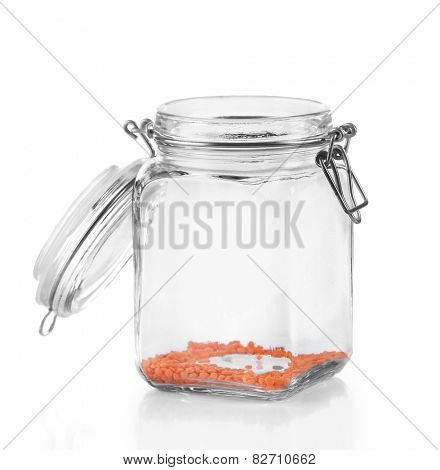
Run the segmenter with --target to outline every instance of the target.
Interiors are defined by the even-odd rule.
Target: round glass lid
[[[39,281],[36,297],[37,302],[47,307],[49,311],[44,320],[51,318],[51,324],[47,326],[48,321],[43,321],[39,333],[46,334],[52,330],[57,316],[66,317],[83,309],[86,305],[100,290],[108,285],[132,256],[132,219],[131,215],[132,193],[135,177],[145,160],[139,160],[123,168],[112,166],[97,176],[78,197],[58,224],[40,252],[34,268],[34,277]]]

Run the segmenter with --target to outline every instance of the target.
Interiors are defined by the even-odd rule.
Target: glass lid
[[[108,285],[132,256],[132,219],[131,215],[132,193],[135,177],[145,160],[138,160],[123,168],[111,166],[96,177],[92,181],[77,198],[57,225],[42,249],[35,264],[34,276],[38,281],[36,298],[37,302],[47,307],[49,311],[44,318],[39,332],[44,335],[52,331],[57,316],[66,317],[83,309],[86,305],[100,290]]]

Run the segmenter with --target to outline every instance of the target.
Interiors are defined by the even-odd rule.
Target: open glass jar
[[[100,175],[76,202],[42,251],[34,273],[40,282],[37,300],[50,308],[41,332],[52,330],[56,316],[67,316],[81,309],[100,287],[107,284],[134,253],[135,279],[135,326],[137,366],[142,376],[156,388],[276,399],[286,397],[341,370],[352,353],[352,225],[361,221],[359,210],[368,203],[347,159],[348,143],[357,130],[350,124],[333,129],[329,108],[315,101],[275,97],[232,96],[185,99],[163,104],[158,110],[155,122],[146,119],[139,127],[131,120],[124,127],[129,134],[145,143],[150,156],[144,163],[136,162],[121,170],[113,167]],[[133,220],[133,249],[129,229]]]

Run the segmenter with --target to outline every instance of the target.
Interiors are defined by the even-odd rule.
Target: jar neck
[[[285,171],[295,171],[303,168],[316,166],[316,157],[319,152],[327,148],[328,140],[324,137],[310,141],[297,142],[290,145],[265,145],[261,146],[243,145],[239,146],[235,145],[228,146],[224,145],[208,144],[198,145],[191,143],[174,142],[155,139],[157,145],[159,158],[165,163],[185,168],[193,168],[229,172],[265,172],[277,169]]]

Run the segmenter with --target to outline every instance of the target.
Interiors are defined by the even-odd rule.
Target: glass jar
[[[151,158],[101,175],[77,201],[40,256],[35,272],[40,281],[38,300],[50,309],[40,332],[51,331],[56,316],[66,316],[81,309],[100,287],[109,283],[133,253],[135,270],[135,325],[137,368],[149,384],[163,390],[202,392],[273,399],[284,398],[341,370],[352,353],[352,225],[361,221],[359,210],[368,203],[347,159],[348,144],[357,131],[351,123],[334,129],[328,107],[315,101],[275,97],[232,96],[183,99],[160,105],[154,123],[147,119],[139,126],[128,120],[125,131],[145,144]],[[46,265],[55,252],[73,252],[49,273]],[[130,204],[132,187],[133,251],[130,246]],[[105,197],[98,212],[94,200],[103,192]],[[72,227],[84,226],[72,237]]]

